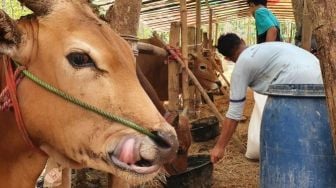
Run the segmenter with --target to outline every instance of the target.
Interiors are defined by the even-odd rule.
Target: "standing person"
[[[274,14],[268,9],[267,8],[267,0],[247,0],[249,7],[250,11],[255,19],[256,28],[257,34],[257,43],[259,44],[264,42],[277,41],[282,41],[280,31],[280,26],[279,22]]]
[[[266,8],[267,6],[267,0],[247,0],[249,7],[250,11],[255,19],[257,39],[258,44],[265,42],[277,41],[281,41],[280,26],[279,22],[274,14],[270,10]],[[252,111],[249,125],[248,134],[247,149],[245,155],[248,159],[257,160],[259,159],[259,147],[260,143],[259,139],[260,131],[260,127],[263,110],[267,99],[267,96],[254,92],[254,99],[255,103]]]
[[[261,146],[260,169],[261,187],[336,187],[336,163],[334,151],[332,145],[332,139],[328,122],[327,108],[324,100],[323,105],[318,104],[318,107],[323,107],[324,111],[319,110],[314,106],[305,107],[296,111],[289,111],[300,105],[308,104],[309,100],[305,98],[292,97],[290,92],[298,91],[293,86],[295,85],[304,86],[308,85],[323,88],[323,84],[319,61],[314,55],[294,45],[281,42],[268,42],[247,47],[242,39],[240,39],[236,34],[231,33],[221,36],[218,40],[218,51],[227,58],[236,63],[231,77],[230,98],[229,108],[225,119],[222,123],[222,128],[221,133],[214,147],[211,151],[211,161],[216,164],[224,155],[225,148],[228,144],[234,132],[243,113],[246,93],[248,87],[259,93],[264,93],[271,92],[273,87],[290,84],[290,89],[284,92],[285,96],[283,102],[284,106],[278,105],[269,106],[269,102],[275,101],[275,97],[271,96],[266,104],[265,109],[280,109],[271,115],[268,124],[264,124],[265,113],[262,121]],[[296,114],[306,111],[313,112],[302,116]],[[300,95],[308,95],[309,92],[302,91]],[[309,121],[312,116],[317,117],[315,121]],[[312,99],[315,103],[319,99],[316,97]],[[290,101],[300,99],[295,104]],[[328,160],[319,158],[324,155]],[[283,125],[276,124],[280,120]],[[306,149],[303,153],[299,153],[302,149]],[[287,119],[291,116],[295,116],[295,118]],[[277,139],[277,143],[270,143]],[[267,136],[269,140],[262,139]],[[286,131],[284,135],[282,131]],[[315,165],[314,167],[308,165]]]

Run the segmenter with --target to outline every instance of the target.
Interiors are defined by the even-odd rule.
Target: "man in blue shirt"
[[[280,29],[280,25],[279,22],[275,16],[270,10],[266,8],[267,4],[267,0],[247,0],[250,10],[255,18],[257,34],[257,41],[258,45],[260,43],[272,41],[281,41]]]

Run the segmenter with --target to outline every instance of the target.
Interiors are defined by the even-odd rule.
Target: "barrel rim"
[[[274,85],[270,85],[270,86],[267,91],[263,94],[267,95],[274,96],[303,97],[325,97],[325,92],[323,84],[276,84]]]

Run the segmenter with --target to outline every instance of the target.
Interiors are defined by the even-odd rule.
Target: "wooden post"
[[[186,0],[180,0],[180,4],[181,24],[181,28],[182,54],[183,61],[185,64],[185,66],[188,66],[188,41],[187,17],[187,13]],[[182,85],[183,97],[183,101],[184,111],[187,112],[187,110],[185,110],[189,108],[189,80],[188,75],[186,71],[183,71],[182,74]]]
[[[210,7],[209,12],[209,31],[208,29],[209,37],[209,47],[208,45],[209,50],[211,50],[213,45],[213,33],[212,35],[213,29],[212,25],[213,21],[213,11]]]
[[[170,62],[168,65],[168,95],[169,101],[168,110],[171,111],[176,112],[178,111],[178,107],[179,101],[178,103],[179,87],[180,89],[179,82],[179,64],[175,62]],[[180,39],[180,31],[181,29],[180,22],[173,22],[172,24],[171,22],[170,35],[170,39],[169,44],[173,47],[177,48],[179,47]]]
[[[202,48],[201,43],[202,38],[201,27],[201,0],[196,0],[196,52],[197,54],[201,54],[201,46]]]
[[[197,47],[196,46],[196,28],[193,26],[189,26],[188,29],[188,54],[196,53],[195,52]],[[188,116],[189,114],[191,118],[196,118],[196,114],[195,112],[196,106],[195,102],[196,102],[195,96],[196,98],[196,89],[194,85],[189,84],[189,100],[190,102],[189,107],[189,111]],[[188,55],[188,63],[191,65],[193,65],[195,60]],[[194,69],[194,66],[190,66],[193,67]]]
[[[195,42],[196,36],[196,30],[194,26],[189,26],[188,29],[188,53],[194,53],[196,50],[196,42],[195,44],[196,40]]]
[[[136,57],[138,54],[137,43],[138,39],[137,38],[137,34],[139,27],[140,14],[142,1],[140,0],[131,0],[127,1],[123,0],[115,0],[114,5],[109,8],[106,14],[107,20],[109,20],[110,24],[110,26],[126,40],[130,44],[133,51]]]
[[[200,55],[202,54],[203,43],[202,42],[202,35],[203,33],[201,27],[201,0],[196,0],[196,53]],[[197,91],[194,85],[195,90],[194,99],[194,105],[195,103],[194,109],[195,113],[195,118],[199,118],[200,113],[200,105],[202,101],[202,99],[201,94],[198,89]]]
[[[336,21],[335,16],[336,4],[334,0],[311,0],[311,4],[308,4],[308,10],[312,13],[313,27],[314,34],[316,34],[316,38],[318,46],[318,50],[317,55],[320,61],[321,68],[323,77],[326,94],[327,102],[329,113],[330,124],[332,132],[334,147],[336,152],[336,87],[336,79],[335,75],[336,69]]]
[[[303,12],[302,27],[302,38],[301,45],[302,43],[302,48],[307,49],[305,50],[309,51],[311,50],[311,46],[312,28],[312,22],[310,14],[308,10],[307,1],[308,0],[304,0],[304,8]]]
[[[138,31],[141,7],[141,0],[127,0],[129,1],[121,0],[115,0],[114,4],[108,11],[107,15],[108,19],[110,22],[111,27],[120,34],[123,35],[131,35],[136,36]]]
[[[208,48],[209,44],[209,41],[207,32],[204,32],[203,35],[203,40],[202,44],[203,42],[203,47],[206,48]]]

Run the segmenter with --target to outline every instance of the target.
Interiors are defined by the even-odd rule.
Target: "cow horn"
[[[51,10],[53,3],[54,5],[54,0],[19,0],[19,2],[31,10],[37,15],[40,16],[48,14]]]

